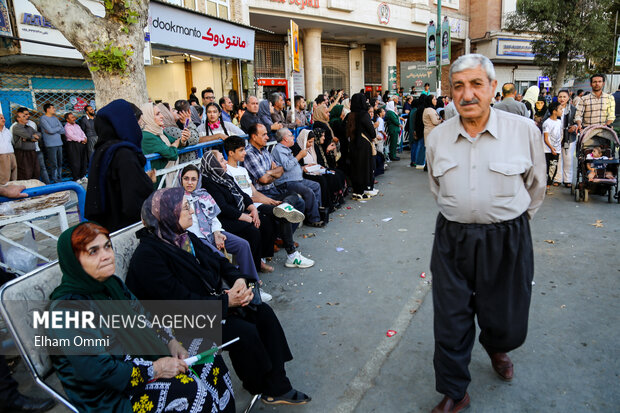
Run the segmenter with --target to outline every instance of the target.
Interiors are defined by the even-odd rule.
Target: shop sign
[[[13,4],[16,16],[18,37],[27,40],[36,40],[58,45],[68,46],[72,46],[70,42],[44,17],[40,15],[38,10],[28,0],[14,0]],[[79,59],[84,59],[77,50],[34,43],[21,40],[20,45],[22,54]],[[102,3],[89,0],[79,0],[85,6],[95,15],[101,17],[105,16],[105,10]]]
[[[426,66],[436,66],[436,28],[433,21],[431,21],[427,29],[426,44]]]
[[[379,23],[387,25],[389,22],[390,18],[390,14],[391,14],[389,5],[385,3],[381,3],[378,7],[378,11]]]
[[[429,83],[433,89],[436,85],[436,68],[425,66],[425,62],[401,62],[401,86],[407,91],[411,90],[411,87],[414,87],[416,91],[420,92],[424,90],[424,84]]]
[[[7,0],[0,0],[0,36],[13,36],[13,35],[7,4]]]
[[[365,91],[368,92],[372,92],[373,88],[374,87],[376,91],[381,91],[381,85],[371,86],[367,85],[366,87],[365,85]]]
[[[287,86],[288,83],[286,79],[270,79],[261,78],[257,79],[257,84],[261,86]]]
[[[293,71],[298,73],[300,69],[299,52],[299,32],[298,25],[292,20],[290,20],[291,30],[290,28],[291,40],[291,49],[293,53]]]
[[[273,3],[278,3],[282,4],[295,5],[301,9],[302,11],[306,8],[313,8],[317,9],[321,7],[320,6],[319,0],[269,0]]]
[[[149,30],[152,43],[212,55],[248,60],[254,60],[254,31],[235,25],[221,21],[212,19],[205,16],[171,7],[152,1],[149,6]]]
[[[497,48],[496,52],[497,56],[508,56],[529,57],[533,57],[535,56],[532,50],[531,40],[521,39],[507,39],[497,38]]]

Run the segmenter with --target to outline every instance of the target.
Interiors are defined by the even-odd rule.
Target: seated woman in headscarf
[[[202,186],[202,178],[199,170],[195,165],[190,164],[180,171],[177,185],[185,189],[187,198],[190,202],[194,210],[192,227],[188,229],[215,252],[223,255],[221,250],[235,255],[236,261],[240,270],[256,282],[260,282],[257,272],[249,243],[245,239],[223,230],[222,225],[217,216],[220,212],[220,208],[212,197]],[[261,290],[261,298],[265,301],[269,301],[272,297]],[[268,269],[274,270],[268,265]]]
[[[195,145],[199,143],[199,136],[197,128],[195,124],[191,119],[191,114],[188,105],[188,110],[184,111],[178,111],[174,108],[170,109],[167,104],[159,103],[157,105],[163,117],[163,131],[166,136],[169,136],[175,139],[182,139],[184,129],[189,129],[190,133],[190,137],[187,139],[186,146]],[[196,153],[192,151],[187,153],[179,154],[179,163],[185,163],[197,158]]]
[[[227,165],[219,151],[215,150],[204,153],[200,169],[202,177],[202,186],[215,200],[221,211],[219,217],[223,227],[227,231],[240,237],[249,242],[256,270],[264,272],[272,272],[273,268],[262,262],[261,258],[273,255],[273,246],[275,239],[275,222],[267,217],[261,217],[257,207],[253,202],[252,198],[241,189],[230,175],[226,174]],[[265,253],[272,253],[266,256]]]
[[[299,159],[299,162],[302,167],[304,178],[318,182],[321,186],[322,204],[330,213],[343,202],[343,189],[340,185],[341,183],[334,170],[327,166],[327,160],[319,142],[314,137],[318,135],[323,142],[325,141],[325,132],[321,129],[315,129],[314,131],[306,130],[302,130],[297,138],[297,142],[291,147],[294,156],[297,156],[304,148],[306,155]],[[323,157],[323,165],[319,161],[319,157]]]
[[[74,354],[51,355],[52,363],[70,401],[81,412],[137,412],[141,406],[150,406],[149,412],[177,411],[192,412],[199,406],[208,411],[235,412],[235,407],[229,374],[221,356],[217,355],[212,363],[193,366],[190,372],[184,360],[190,355],[174,337],[169,329],[155,330],[151,328],[129,329],[101,327],[84,329],[77,328],[47,329],[49,335],[58,339],[71,339],[78,336],[107,340],[109,345],[75,349]],[[115,276],[115,257],[108,230],[93,222],[85,222],[70,228],[62,233],[58,240],[58,257],[63,280],[51,295],[50,311],[90,311],[96,314],[107,313],[148,318],[148,313],[119,277]],[[197,339],[188,344],[197,348],[204,339]],[[94,301],[110,303],[102,307]],[[211,391],[204,391],[205,384]]]
[[[206,123],[202,124],[198,127],[198,132],[202,137],[206,136],[206,138],[202,138],[200,142],[206,142],[218,139],[225,140],[228,136],[239,135],[243,135],[244,133],[241,129],[230,122],[223,121],[221,114],[221,109],[217,103],[212,102],[206,105]]]
[[[119,98],[100,109],[95,120],[95,128],[98,138],[90,164],[84,216],[99,223],[113,232],[140,221],[140,213],[144,200],[152,193],[155,180],[155,169],[145,173],[144,168],[146,161],[141,149],[142,135],[138,121],[142,113],[136,106]]]
[[[283,125],[279,123],[273,123],[271,116],[274,110],[273,106],[268,99],[263,99],[259,104],[258,116],[260,120],[260,123],[264,125],[269,133],[275,132],[283,127]]]
[[[145,154],[151,154],[155,153],[160,154],[162,158],[154,160],[151,163],[156,170],[168,168],[175,166],[178,162],[178,149],[186,145],[191,136],[190,129],[184,129],[180,139],[171,136],[166,134],[163,129],[164,123],[164,118],[159,108],[150,103],[147,103],[142,106],[142,116],[140,120],[142,124],[142,132],[143,136],[142,143],[142,149]],[[166,178],[166,187],[173,186],[176,177],[176,173],[169,173]],[[158,184],[159,178],[156,183]]]
[[[294,389],[286,375],[284,363],[293,359],[284,332],[273,310],[266,304],[250,304],[253,298],[252,289],[247,286],[247,277],[220,255],[215,253],[188,230],[192,225],[192,208],[185,197],[185,191],[181,188],[165,188],[157,191],[145,202],[142,215],[146,227],[137,233],[140,242],[130,262],[126,284],[141,300],[221,300],[224,322],[222,326],[222,339],[225,343],[239,336],[240,340],[227,347],[235,370],[245,389],[252,394],[262,394],[262,401],[268,404],[303,404],[310,401],[310,397]],[[224,282],[230,287],[225,289]]]

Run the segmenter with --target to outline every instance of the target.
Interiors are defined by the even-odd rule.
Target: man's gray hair
[[[280,92],[272,92],[269,97],[269,102],[270,100],[271,104],[275,106],[276,103],[282,95]]]
[[[496,76],[493,64],[487,57],[480,54],[466,54],[456,59],[450,68],[449,75],[450,84],[452,84],[452,78],[454,73],[458,73],[470,69],[474,69],[480,66],[485,71],[490,82],[496,79]]]
[[[289,129],[285,127],[283,127],[278,130],[275,135],[276,140],[279,144],[282,141],[287,134],[287,133],[291,133]]]
[[[248,95],[245,100],[246,104],[249,104],[251,98],[256,98],[258,100],[257,96],[253,95]]]

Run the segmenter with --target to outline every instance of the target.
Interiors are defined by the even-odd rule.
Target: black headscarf
[[[202,156],[200,171],[203,177],[227,188],[234,197],[237,203],[237,208],[241,213],[245,210],[244,198],[241,190],[235,181],[234,178],[227,174],[220,164],[212,150],[204,153],[203,158]]]
[[[95,119],[95,128],[98,138],[90,163],[89,174],[89,180],[87,190],[87,200],[89,216],[105,214],[106,198],[106,186],[108,169],[117,150],[121,148],[128,148],[136,153],[143,166],[147,163],[141,149],[142,132],[138,123],[141,112],[135,105],[122,99],[118,99],[110,103],[99,110]]]

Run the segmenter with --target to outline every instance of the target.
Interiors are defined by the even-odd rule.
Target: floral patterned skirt
[[[133,413],[186,412],[192,413],[205,412],[235,412],[235,405],[232,384],[228,370],[221,355],[216,355],[213,363],[192,366],[187,374],[180,374],[170,379],[159,379],[155,381],[149,382],[140,377],[142,369],[134,369],[132,376],[132,386],[130,390],[130,397]],[[202,346],[202,339],[194,339],[187,349],[191,356],[207,350],[212,347],[209,345]],[[133,364],[139,363],[135,358]]]

